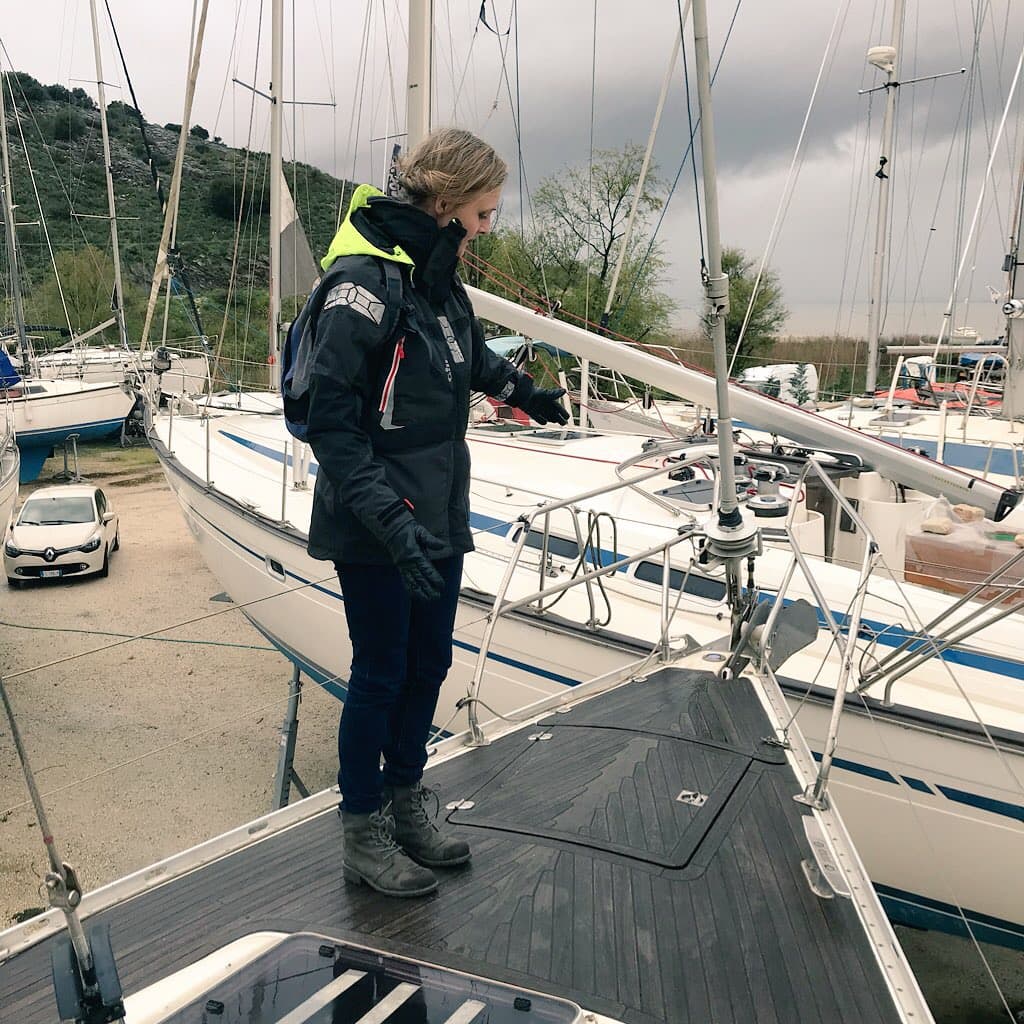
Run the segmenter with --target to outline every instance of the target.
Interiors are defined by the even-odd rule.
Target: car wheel
[[[115,537],[111,549],[113,551],[119,550],[120,545],[119,534],[119,530],[115,533]]]
[[[103,564],[98,574],[100,578],[106,578],[109,574],[109,550],[105,548]]]

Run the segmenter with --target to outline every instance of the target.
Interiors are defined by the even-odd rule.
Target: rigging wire
[[[590,321],[591,270],[590,265],[594,249],[591,234],[594,224],[595,216],[593,195],[594,137],[596,109],[596,83],[598,0],[593,0],[591,83],[589,137],[588,188],[586,234],[584,240],[585,247],[584,272],[585,276],[584,319]],[[586,381],[581,380],[581,395],[586,387]],[[584,362],[589,368],[589,360]]]
[[[238,219],[235,227],[228,283],[225,299],[221,329],[214,355],[213,374],[219,374],[221,370],[221,358],[228,327],[228,314],[231,309],[238,270],[238,259],[240,247],[243,218],[246,208],[246,187],[252,150],[252,137],[255,114],[256,92],[250,91],[250,107],[241,185],[239,192],[240,198]],[[255,84],[258,80],[264,4],[260,1],[257,18],[257,31],[252,79]],[[248,206],[251,214],[252,204],[251,200]],[[223,378],[230,381],[230,377],[225,374]],[[234,31],[238,32],[237,20]],[[246,325],[245,336],[247,337],[248,329]],[[243,342],[243,355],[245,350]]]
[[[55,277],[57,289],[69,332],[74,335],[73,329],[65,295],[57,269],[56,257],[52,244],[27,145],[22,126],[22,119],[15,115],[14,120],[17,125],[19,137],[23,148],[24,156],[44,235]],[[22,99],[30,113],[32,121],[52,163],[52,156],[42,137],[41,131],[19,81],[19,90],[22,95]],[[0,46],[8,62],[8,67],[13,67],[13,63],[1,39]],[[14,106],[14,98],[11,75],[5,76]]]
[[[636,291],[644,269],[653,252],[659,233],[680,178],[686,166],[687,159],[692,159],[693,143],[700,121],[699,116],[691,127],[687,145],[646,249],[640,261],[627,295],[616,313],[616,319],[621,319],[629,305]],[[725,55],[742,0],[738,0],[711,77],[711,82],[713,86]],[[681,39],[681,47],[683,59],[684,78],[686,74],[685,40]],[[703,255],[704,247],[701,241],[701,251]],[[680,4],[677,0],[677,10]]]
[[[139,105],[108,0],[104,0],[109,22],[136,117],[153,183],[162,213],[166,212],[167,200],[146,131],[146,124]],[[176,226],[167,254],[169,277],[180,284],[180,292],[183,296],[188,317],[193,324],[204,348],[208,347],[202,320],[192,289],[184,257],[176,245]],[[193,8],[193,33],[197,13],[195,2]]]
[[[849,7],[849,0],[840,0],[836,8],[832,24],[808,103],[786,179],[764,250],[730,362],[727,374],[731,377],[754,310],[765,271],[769,260],[774,252],[781,226],[790,206],[804,158],[804,144],[811,115],[814,110],[819,89],[834,56],[833,44],[836,40],[838,31],[845,20]]]

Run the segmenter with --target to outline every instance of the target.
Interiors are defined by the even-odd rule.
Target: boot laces
[[[390,857],[402,850],[394,840],[395,820],[391,812],[391,803],[387,802],[379,811],[371,813],[369,820],[369,836],[372,843],[379,849],[381,856]]]
[[[412,789],[411,796],[411,807],[414,818],[417,824],[428,827],[436,831],[440,831],[435,821],[440,812],[440,803],[438,791],[431,787],[420,784]],[[433,813],[428,812],[427,803],[433,800]]]

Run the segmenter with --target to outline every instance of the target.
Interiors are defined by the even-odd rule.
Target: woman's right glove
[[[430,560],[441,557],[448,546],[419,524],[412,515],[406,513],[382,540],[401,576],[403,584],[414,600],[433,601],[441,596],[444,581]]]
[[[569,417],[568,413],[560,400],[566,394],[565,389],[560,387],[551,389],[534,388],[532,394],[526,399],[521,407],[531,418],[541,425],[545,425],[553,421],[560,425],[567,424]]]

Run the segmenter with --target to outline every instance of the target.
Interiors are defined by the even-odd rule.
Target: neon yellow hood
[[[345,218],[333,239],[326,255],[321,261],[321,267],[326,273],[338,257],[349,255],[369,255],[413,266],[414,262],[402,248],[396,245],[392,251],[380,249],[367,240],[351,222],[351,216],[356,210],[367,207],[371,198],[384,194],[372,185],[359,185],[353,194]]]

